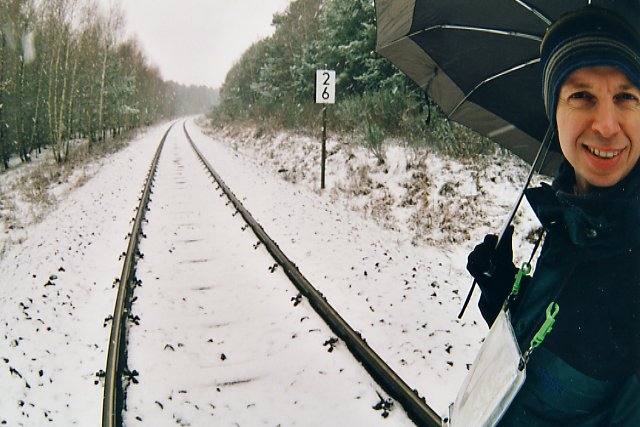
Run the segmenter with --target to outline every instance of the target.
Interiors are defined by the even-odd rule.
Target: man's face
[[[640,156],[640,89],[630,82],[624,73],[613,67],[602,66],[579,69],[570,74],[561,86],[556,114],[559,141],[563,154],[576,171],[577,191],[581,193],[587,192],[590,186],[603,187],[612,186],[628,175]]]

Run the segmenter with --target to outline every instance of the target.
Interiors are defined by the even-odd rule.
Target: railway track
[[[280,249],[227,186],[198,148],[189,135],[183,122],[182,131],[205,170],[212,178],[233,207],[234,221],[240,221],[240,216],[246,224],[242,229],[249,227],[275,261],[271,269],[272,273],[278,266],[338,338],[346,344],[350,351],[386,393],[399,403],[417,426],[441,426],[442,420],[417,393],[412,389],[370,348],[358,332],[354,331],[332,307],[323,296],[304,276],[297,267]],[[140,260],[139,240],[142,235],[141,225],[149,208],[149,197],[165,142],[170,131],[173,135],[179,131],[172,126],[165,133],[159,145],[149,171],[134,223],[119,285],[118,297],[114,311],[105,381],[102,423],[103,427],[123,425],[123,410],[127,404],[125,395],[127,382],[136,381],[137,372],[129,369],[127,361],[127,325],[141,320],[131,314],[131,302],[138,298],[138,291],[133,297],[133,289],[142,283],[140,277],[146,273],[149,278],[142,281],[146,283],[154,279],[144,264],[147,258]],[[188,168],[190,173],[194,172],[178,158],[174,158],[173,163],[175,184],[183,191],[185,186],[191,186],[183,176]],[[192,222],[183,222],[181,227],[192,230],[192,236],[181,237],[183,243],[193,246],[199,246],[198,231],[193,230],[194,224],[201,224],[201,218]],[[206,268],[208,257],[195,258],[183,259],[192,274],[200,267]],[[171,341],[165,333],[163,352],[175,352],[177,347],[186,343]],[[205,306],[197,298],[194,306],[189,306],[188,301],[194,298],[185,296],[183,305],[192,311]],[[197,286],[193,291],[204,296],[211,288],[206,286]],[[162,410],[168,402],[156,400],[152,404]],[[147,294],[140,297],[135,306],[150,298]],[[162,308],[177,313],[177,305]],[[175,217],[187,216],[185,212],[178,210]],[[175,316],[182,318],[190,317],[188,310],[184,314]],[[169,401],[178,401],[178,395],[170,396]],[[206,403],[193,404],[200,410]],[[152,243],[151,247],[161,247],[163,243]],[[220,359],[225,360],[224,353],[218,353]],[[162,214],[171,215],[168,207]],[[177,250],[174,243],[168,250]],[[252,381],[248,378],[233,381]],[[217,197],[212,187],[209,192]],[[157,231],[153,233],[148,232],[149,236],[156,235]],[[217,227],[214,220],[210,227]],[[144,286],[145,291],[150,292],[149,287]],[[129,343],[130,348],[134,349],[135,345]],[[132,350],[141,353],[144,349]],[[188,187],[190,193],[195,189]],[[203,350],[193,352],[200,354]],[[207,343],[214,344],[212,339]],[[143,315],[142,322],[146,321]]]
[[[159,159],[167,136],[173,126],[171,125],[164,134],[157,149],[148,172],[136,212],[126,254],[121,276],[118,282],[118,289],[112,321],[105,374],[105,380],[102,415],[102,426],[122,426],[122,410],[124,403],[124,399],[122,378],[126,370],[126,319],[131,306],[131,294],[136,282],[135,273],[135,265],[139,242],[142,234],[142,224],[150,197],[151,190]]]

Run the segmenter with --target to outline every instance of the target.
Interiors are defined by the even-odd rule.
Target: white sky
[[[163,78],[185,84],[207,85],[214,88],[221,86],[228,71],[251,44],[273,33],[272,19],[273,13],[285,11],[291,0],[100,0],[104,3],[119,3],[126,16],[127,34],[136,34],[149,62],[159,67]]]

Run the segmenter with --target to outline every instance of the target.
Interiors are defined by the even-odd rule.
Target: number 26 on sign
[[[329,104],[335,103],[335,86],[336,74],[335,70],[316,70],[316,103]]]

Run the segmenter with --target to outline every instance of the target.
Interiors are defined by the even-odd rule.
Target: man
[[[527,198],[547,234],[533,276],[526,278],[511,308],[513,325],[521,350],[526,351],[531,340],[545,320],[546,308],[553,302],[559,307],[553,328],[540,346],[531,353],[525,383],[500,422],[499,426],[580,426],[640,426],[640,164],[640,34],[621,17],[603,9],[590,6],[563,17],[551,26],[544,38],[541,49],[543,96],[550,124],[555,130],[561,150],[566,160],[553,184],[527,190]],[[504,301],[511,292],[517,270],[512,261],[511,230],[497,249],[497,238],[491,234],[469,255],[467,267],[482,289],[480,309],[487,322],[492,324]]]

